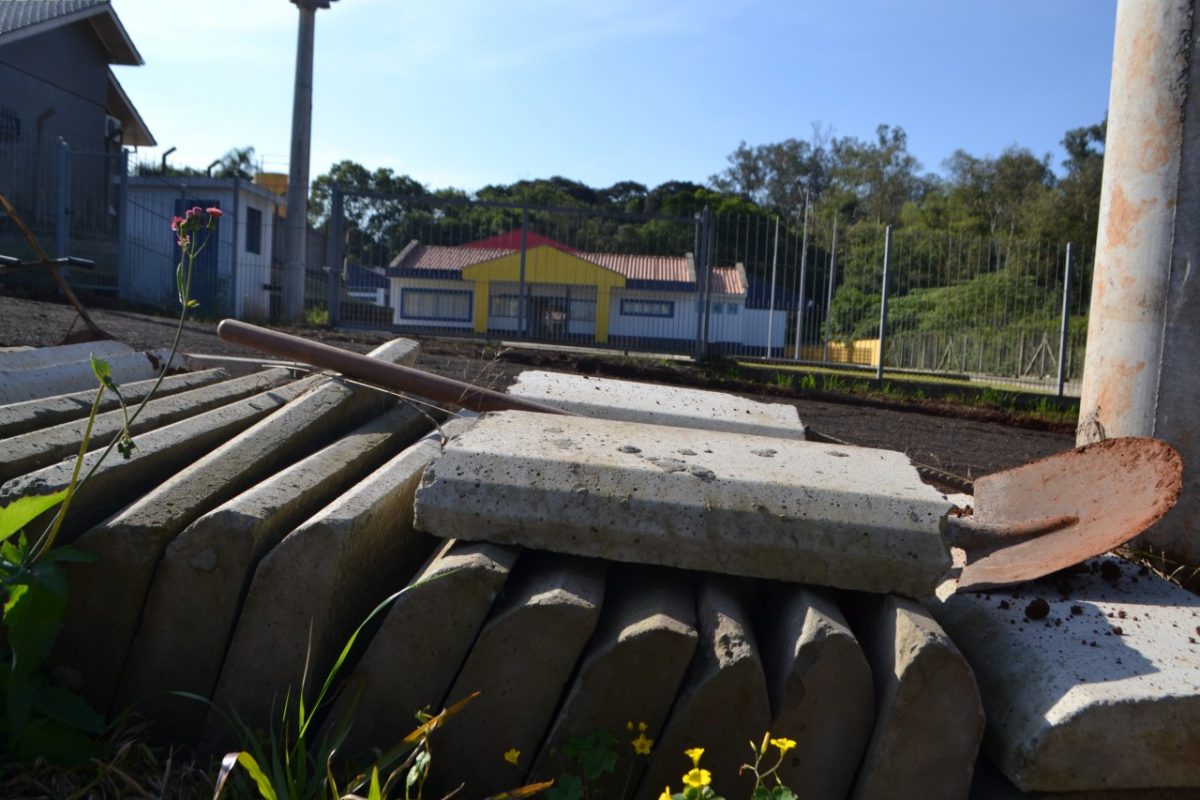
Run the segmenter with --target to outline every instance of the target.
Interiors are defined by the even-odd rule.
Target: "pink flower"
[[[219,217],[223,216],[223,212],[219,208],[215,207],[210,207],[204,210],[211,217]]]
[[[181,224],[185,222],[184,217],[178,216],[174,216],[171,221],[171,227],[172,231],[179,231]]]

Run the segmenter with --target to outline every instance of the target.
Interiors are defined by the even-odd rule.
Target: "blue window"
[[[472,318],[472,292],[467,290],[408,289],[403,289],[401,293],[401,316],[408,319],[470,322]]]
[[[520,297],[517,295],[491,295],[489,298],[489,316],[495,318],[517,318],[519,314],[519,305]]]
[[[263,215],[261,210],[247,206],[246,222],[245,249],[247,253],[261,254],[263,223]]]
[[[622,299],[620,306],[620,315],[627,316],[660,317],[668,318],[673,317],[674,309],[674,301],[631,299]]]

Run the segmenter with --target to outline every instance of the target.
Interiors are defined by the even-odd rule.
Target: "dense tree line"
[[[364,264],[385,265],[411,241],[455,245],[518,229],[524,212],[532,230],[585,251],[679,254],[697,249],[695,216],[706,208],[717,222],[709,232],[717,263],[743,262],[749,272],[764,275],[770,268],[764,255],[746,250],[746,234],[753,221],[765,222],[777,215],[788,233],[796,238],[807,210],[810,227],[810,264],[826,263],[835,219],[838,227],[838,287],[830,309],[836,333],[849,338],[868,335],[877,314],[884,228],[890,225],[905,244],[896,251],[893,316],[897,331],[947,324],[982,324],[973,320],[947,320],[948,307],[973,307],[977,297],[1011,296],[1031,320],[1052,317],[1056,274],[1035,275],[1027,268],[1029,249],[1072,242],[1086,253],[1094,246],[1106,130],[1103,122],[1067,131],[1062,141],[1067,156],[1057,172],[1050,158],[1015,145],[994,156],[977,156],[958,149],[943,162],[941,175],[926,170],[908,149],[907,133],[899,126],[879,125],[873,138],[839,137],[815,125],[810,137],[753,146],[742,141],[728,156],[726,167],[703,183],[672,180],[653,187],[629,180],[598,188],[562,176],[486,186],[472,193],[453,188],[432,190],[410,176],[344,159],[313,180],[309,218],[317,229],[327,226],[334,184],[344,190],[343,225],[349,258]],[[214,175],[248,175],[254,171],[253,148],[234,148],[213,166]],[[1078,271],[1082,285],[1091,280],[1086,254]],[[822,297],[814,276],[808,297]]]

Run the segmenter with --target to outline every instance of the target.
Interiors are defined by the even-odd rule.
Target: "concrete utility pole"
[[[303,316],[305,285],[307,200],[311,135],[312,89],[315,14],[318,8],[328,8],[333,0],[291,0],[299,9],[299,18],[287,200],[286,256],[282,281],[282,312],[285,321],[297,321]]]
[[[1100,212],[1077,442],[1124,436],[1155,436],[1175,446],[1185,463],[1183,494],[1175,508],[1144,538],[1187,564],[1200,564],[1200,387],[1195,355],[1200,351],[1200,284],[1195,273],[1200,263],[1200,15],[1199,0],[1120,0],[1118,7]]]

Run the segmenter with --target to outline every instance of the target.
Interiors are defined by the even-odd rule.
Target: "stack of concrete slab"
[[[420,407],[330,378],[256,374],[270,385],[253,393],[216,372],[189,382],[180,378],[148,416],[131,460],[112,459],[97,471],[66,537],[98,559],[72,569],[70,606],[54,662],[95,704],[116,713],[136,703],[162,738],[217,747],[233,743],[221,713],[233,708],[250,727],[267,729],[301,691],[309,701],[342,655],[344,688],[325,718],[354,714],[347,754],[392,746],[417,724],[413,716],[482,692],[436,735],[431,789],[481,795],[579,770],[572,744],[600,730],[613,734],[618,767],[589,784],[604,795],[655,799],[692,767],[683,750],[701,746],[718,794],[748,796],[753,781],[738,771],[764,733],[793,740],[778,773],[802,798],[967,797],[981,739],[1000,772],[985,768],[974,786],[1045,791],[1200,786],[1196,660],[1200,607],[1127,566],[1101,567],[1048,588],[989,595],[932,594],[950,567],[940,523],[955,501],[927,486],[900,454],[808,442],[794,408],[692,390],[528,372],[509,391],[589,417],[545,417],[507,412],[440,422]],[[90,406],[90,396],[0,406],[0,452],[21,455],[0,499],[65,485],[70,461],[58,460]],[[410,362],[416,349],[400,340],[374,356]],[[213,699],[218,710],[167,693],[173,689]],[[30,445],[45,430],[49,456]],[[1105,656],[1090,667],[1075,652]],[[1043,616],[1033,594],[1052,603]]]

